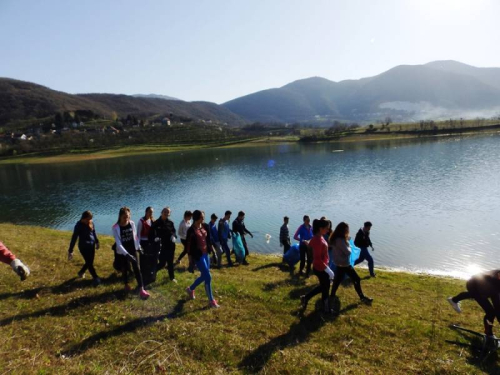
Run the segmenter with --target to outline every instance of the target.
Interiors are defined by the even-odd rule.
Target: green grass
[[[178,285],[168,282],[165,271],[161,272],[148,301],[142,301],[133,293],[126,295],[120,282],[112,272],[111,237],[101,236],[102,246],[96,257],[96,269],[105,282],[95,289],[89,279],[78,280],[74,278],[83,261],[77,251],[71,264],[66,259],[70,233],[41,228],[0,224],[0,239],[31,267],[32,276],[22,283],[6,264],[0,271],[0,340],[1,344],[0,373],[66,374],[153,373],[199,374],[250,373],[276,374],[332,373],[340,374],[445,374],[498,373],[496,356],[490,357],[482,366],[476,363],[469,349],[445,342],[446,339],[467,342],[467,338],[447,328],[453,322],[481,331],[482,311],[472,302],[463,302],[463,315],[455,314],[444,298],[464,289],[464,281],[428,276],[379,271],[377,279],[366,279],[368,273],[361,268],[362,285],[366,294],[374,298],[373,306],[360,305],[352,286],[341,287],[338,294],[342,312],[337,316],[325,316],[317,308],[313,299],[304,315],[299,314],[299,296],[316,285],[316,277],[305,280],[290,277],[287,267],[275,256],[250,255],[250,265],[213,271],[214,292],[221,306],[218,310],[208,309],[202,286],[197,291],[197,300],[186,301],[184,290],[195,278],[181,267],[177,273]]]

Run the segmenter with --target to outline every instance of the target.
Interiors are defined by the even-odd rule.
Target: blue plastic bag
[[[291,245],[290,249],[285,253],[284,257],[283,257],[286,262],[292,267],[297,263],[300,261],[300,254],[299,243],[294,243],[296,244]]]
[[[234,233],[232,236],[233,251],[234,251],[236,258],[237,262],[242,263],[245,258],[245,250],[239,233]]]
[[[361,249],[355,246],[354,241],[352,238],[349,241],[351,250],[350,261],[351,266],[354,266],[355,262],[359,257],[360,255]]]

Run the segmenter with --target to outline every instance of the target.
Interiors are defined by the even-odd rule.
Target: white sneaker
[[[456,303],[452,300],[452,297],[448,297],[447,300],[455,311],[458,313],[459,313],[463,312],[461,311],[460,302]]]

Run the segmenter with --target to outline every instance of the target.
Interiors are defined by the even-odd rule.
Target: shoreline
[[[371,134],[359,133],[333,139],[319,139],[309,142],[301,142],[299,137],[295,136],[258,137],[231,141],[218,144],[194,145],[158,145],[148,144],[120,147],[91,151],[77,150],[60,154],[28,154],[21,156],[16,156],[0,158],[0,165],[9,165],[18,164],[28,165],[58,163],[71,163],[98,160],[110,159],[122,157],[181,152],[205,149],[218,149],[248,147],[258,147],[285,144],[295,144],[299,143],[308,144],[331,143],[351,143],[374,142],[397,140],[408,140],[441,138],[459,136],[457,137],[484,135],[489,135],[500,134],[500,130],[496,129],[486,129],[477,131],[471,131],[460,133],[455,132],[436,134]]]

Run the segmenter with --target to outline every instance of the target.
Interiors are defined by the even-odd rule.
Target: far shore
[[[259,137],[231,141],[222,143],[198,144],[164,145],[154,145],[150,144],[129,146],[98,150],[75,150],[63,153],[57,154],[32,153],[24,155],[0,158],[0,165],[13,164],[31,164],[70,163],[132,156],[180,152],[203,149],[220,148],[255,147],[301,142],[299,136],[261,136]],[[321,137],[316,140],[306,143],[343,143],[372,142],[394,140],[406,140],[453,136],[466,136],[484,134],[499,134],[500,130],[495,129],[470,130],[459,133],[422,134],[418,133],[413,134],[405,133],[356,133],[338,137],[332,138]]]

